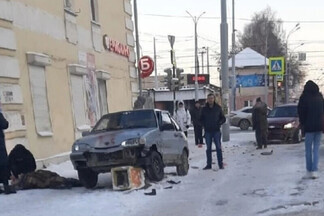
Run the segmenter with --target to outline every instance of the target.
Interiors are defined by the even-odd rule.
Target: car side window
[[[176,130],[176,131],[180,131],[182,129],[180,127],[172,117],[171,116],[171,120]]]
[[[254,109],[247,109],[242,111],[245,113],[252,113],[252,110]]]
[[[171,120],[168,114],[166,113],[162,113],[162,125],[167,124],[172,124]]]
[[[158,121],[158,125],[161,126],[162,124],[162,119],[161,112],[156,112],[156,116]]]

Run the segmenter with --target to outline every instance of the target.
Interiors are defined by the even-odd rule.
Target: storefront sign
[[[197,77],[198,84],[209,84],[210,80],[210,78],[208,74],[199,74]],[[187,74],[187,83],[190,84],[195,84],[195,82],[196,78],[194,74]]]
[[[130,53],[129,47],[128,46],[110,38],[106,35],[104,35],[103,38],[103,44],[105,49],[111,52],[113,52],[119,55],[126,56],[124,57],[129,57]]]

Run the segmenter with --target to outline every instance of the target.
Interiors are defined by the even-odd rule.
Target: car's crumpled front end
[[[76,170],[89,168],[97,172],[109,172],[111,168],[118,166],[135,165],[140,166],[145,163],[144,159],[146,150],[145,149],[146,140],[145,135],[149,130],[145,129],[138,130],[134,129],[134,130],[105,132],[94,134],[82,138],[78,140],[73,144],[70,158]]]

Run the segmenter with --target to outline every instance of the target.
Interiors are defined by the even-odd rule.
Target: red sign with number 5
[[[142,74],[141,72],[141,78],[145,78],[151,75],[154,69],[154,62],[151,57],[147,56],[143,56],[139,61],[139,65],[138,65],[140,70],[141,70]]]

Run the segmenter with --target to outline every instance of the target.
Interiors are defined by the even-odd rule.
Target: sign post
[[[175,57],[175,53],[173,49],[175,41],[175,36],[171,35],[168,35],[168,39],[171,47],[171,52],[170,50],[171,56],[171,62],[173,67],[172,68],[172,78],[175,78],[176,64]],[[175,89],[173,89],[173,114],[175,114],[176,106],[176,100]]]
[[[278,86],[278,82],[282,82],[283,80],[285,68],[284,69],[285,62],[285,58],[283,57],[270,57],[269,60],[269,75],[275,76],[274,77],[274,86],[275,90],[274,94],[275,102],[274,100],[275,105],[277,105],[277,101],[278,89],[277,84]],[[287,90],[288,89],[284,90],[287,91]]]

